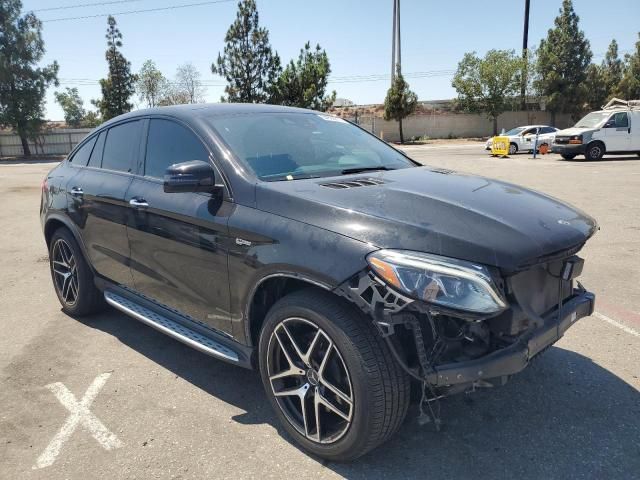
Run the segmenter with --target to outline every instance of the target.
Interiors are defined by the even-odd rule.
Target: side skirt
[[[118,310],[199,351],[218,359],[246,368],[253,369],[251,359],[253,349],[243,345],[223,335],[205,327],[187,317],[178,314],[137,295],[127,290],[116,287],[110,287],[104,291],[104,296],[107,303]]]

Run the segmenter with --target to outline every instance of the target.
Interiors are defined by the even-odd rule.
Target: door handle
[[[70,193],[74,196],[82,196],[83,194],[83,189],[79,187],[75,186],[73,188],[72,186]]]
[[[145,200],[140,198],[135,197],[131,199],[130,198],[129,205],[135,208],[147,208],[149,205]]]

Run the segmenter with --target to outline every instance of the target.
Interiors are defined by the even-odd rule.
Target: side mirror
[[[604,126],[603,128],[614,128],[615,126],[615,121],[607,121]]]
[[[172,165],[165,171],[164,182],[164,192],[169,193],[194,192],[213,192],[215,189],[215,173],[213,168],[209,163],[199,160],[195,160]]]

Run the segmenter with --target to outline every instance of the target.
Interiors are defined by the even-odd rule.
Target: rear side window
[[[554,133],[555,131],[555,129],[551,127],[542,127],[540,131],[541,134],[545,134]]]
[[[140,145],[140,141],[142,121],[134,121],[110,128],[107,134],[103,153],[102,168],[112,170],[126,172],[132,172],[135,167]]]
[[[70,161],[75,165],[80,166],[86,166],[88,162],[94,145],[96,141],[97,136],[94,136],[80,147],[73,156]]]
[[[93,167],[100,168],[101,166],[102,157],[104,142],[106,135],[106,130],[100,133],[97,139],[97,141],[89,160],[88,166]]]
[[[164,176],[165,171],[170,165],[193,160],[208,161],[208,152],[198,138],[187,128],[170,120],[152,119],[150,122],[147,143],[145,165],[145,176],[160,178]]]

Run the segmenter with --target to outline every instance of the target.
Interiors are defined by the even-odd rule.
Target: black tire
[[[260,372],[269,401],[285,429],[301,447],[313,454],[331,461],[349,461],[361,456],[381,444],[396,432],[404,420],[410,400],[410,379],[396,362],[384,341],[368,318],[358,310],[332,294],[314,289],[296,291],[279,300],[268,313],[260,335],[259,350]],[[305,375],[298,373],[297,380],[293,387],[285,386],[281,388],[298,389],[305,382],[310,391],[304,390],[303,397],[296,397],[287,404],[275,395],[276,387],[269,378],[274,372],[269,363],[284,359],[281,336],[283,331],[282,325],[290,325],[283,330],[301,345],[295,334],[300,335],[300,331],[291,330],[300,324],[307,328],[305,322],[310,322],[308,328],[313,325],[327,337],[321,336],[323,342],[334,347],[325,348],[329,352],[337,350],[333,355],[333,367],[337,364],[345,368],[349,389],[343,387],[343,392],[349,391],[352,402],[348,405],[350,420],[345,419],[342,433],[329,443],[322,443],[304,434],[308,431],[306,421],[302,432],[300,416],[297,428],[291,420],[291,408],[301,404],[302,398],[315,401],[313,390],[324,389],[322,378],[315,388],[309,370],[314,370],[313,359],[306,367],[303,362],[296,363],[303,369],[308,368]],[[316,346],[320,357],[330,357]],[[331,411],[325,408],[324,415],[330,415]],[[309,423],[314,424],[315,418],[311,417]],[[293,350],[292,345],[287,344],[288,349]],[[318,430],[325,433],[324,426]],[[319,390],[329,394],[330,390]],[[309,352],[315,349],[305,347]],[[288,407],[289,414],[284,413]]]
[[[585,153],[585,159],[591,161],[599,160],[602,159],[605,152],[605,146],[600,142],[593,142],[587,146]]]
[[[566,160],[572,160],[577,156],[574,154],[561,154],[561,157]]]
[[[510,143],[509,148],[509,155],[515,155],[518,151],[518,146],[514,143]]]
[[[53,233],[49,246],[50,269],[55,292],[62,306],[63,311],[72,316],[82,316],[92,314],[104,309],[105,304],[103,296],[94,283],[94,276],[83,255],[74,237],[67,228],[59,228]],[[66,259],[67,267],[59,262]],[[69,273],[67,279],[61,272]],[[64,258],[60,256],[64,250]]]

